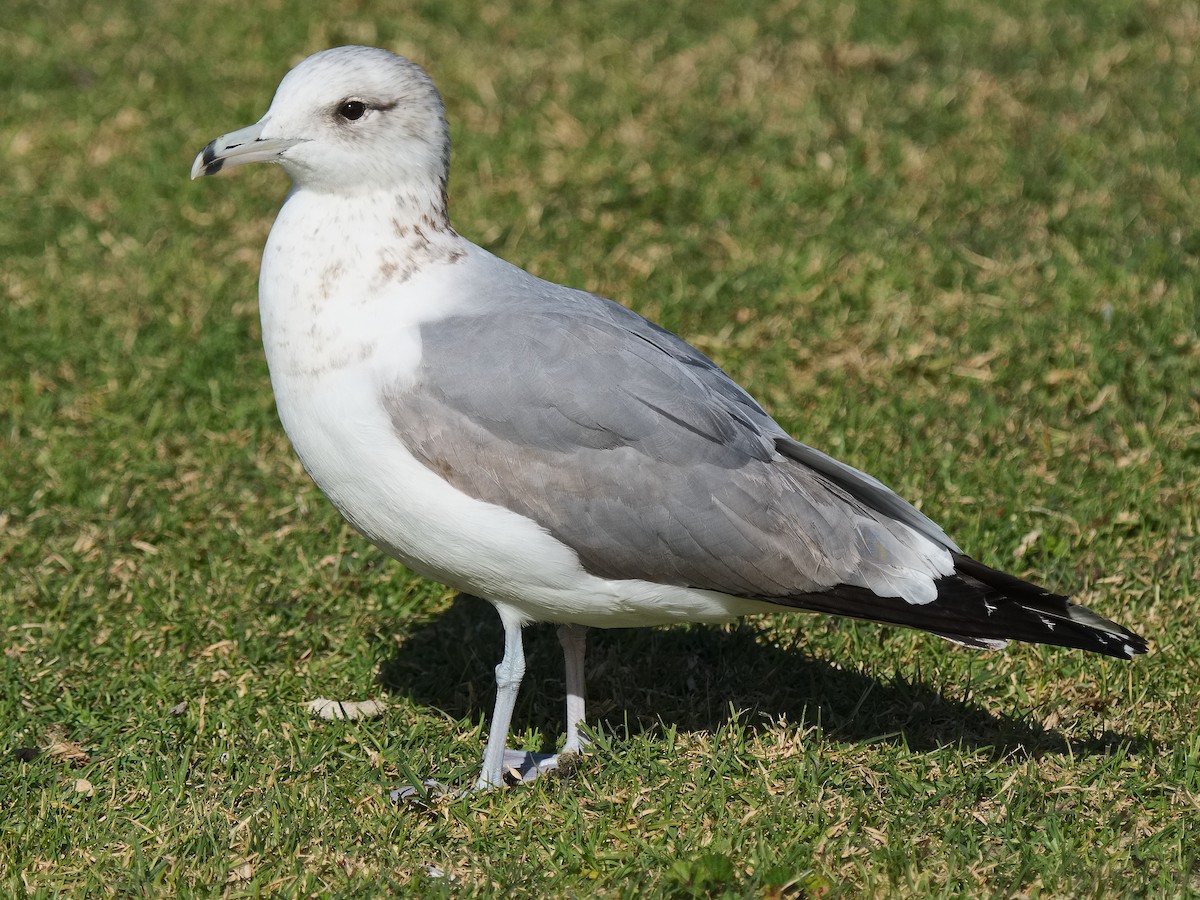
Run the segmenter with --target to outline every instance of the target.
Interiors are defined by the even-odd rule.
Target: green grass
[[[0,36],[0,644],[0,894],[288,894],[852,896],[1200,895],[1200,551],[1200,230],[1200,14],[1187,3],[946,0],[559,4],[358,3],[316,15],[303,3],[16,3]],[[609,294],[689,337],[757,395],[794,434],[872,472],[915,500],[976,556],[1063,590],[1152,638],[1152,654],[1131,664],[1039,647],[976,655],[916,633],[812,616],[781,616],[732,627],[607,632],[591,641],[589,722],[598,745],[568,777],[425,808],[391,808],[385,792],[419,774],[465,785],[478,768],[501,636],[491,608],[409,575],[344,526],[294,460],[276,419],[259,341],[255,288],[260,249],[286,181],[266,168],[218,182],[188,183],[190,159],[213,136],[257,120],[285,69],[311,51],[344,42],[380,43],[425,64],[445,94],[455,145],[450,207],[460,232],[539,275]],[[560,739],[562,664],[551,630],[533,627],[515,737],[532,749]],[[304,700],[374,696],[390,703],[384,718],[348,724],[310,719]]]

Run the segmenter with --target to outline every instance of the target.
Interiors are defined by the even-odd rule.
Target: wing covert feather
[[[528,516],[574,550],[590,573],[610,579],[638,579],[760,598],[783,597],[852,583],[880,591],[914,578],[931,589],[945,551],[875,511],[829,476],[778,450],[784,431],[711,361],[680,339],[615,303],[581,294],[579,302],[554,307],[512,304],[501,314],[462,315],[422,326],[422,363],[415,386],[385,392],[384,399],[398,436],[418,458],[467,494]]]

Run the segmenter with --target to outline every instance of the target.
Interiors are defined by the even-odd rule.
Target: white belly
[[[472,498],[449,484],[413,457],[396,436],[393,425],[377,399],[378,390],[360,370],[327,373],[302,385],[286,378],[276,384],[278,408],[286,430],[307,471],[342,515],[371,541],[415,571],[460,590],[512,607],[524,620],[579,623],[603,628],[696,620],[719,621],[769,609],[767,605],[714,593],[636,581],[599,579],[584,571],[575,553],[527,517]]]

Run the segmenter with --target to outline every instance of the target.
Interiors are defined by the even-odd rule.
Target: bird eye
[[[359,100],[345,100],[337,108],[337,114],[346,120],[353,121],[360,119],[365,114],[367,107],[365,103]]]

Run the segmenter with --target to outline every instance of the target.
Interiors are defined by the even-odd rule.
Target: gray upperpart
[[[532,518],[577,553],[593,575],[715,590],[747,598],[785,597],[848,583],[879,588],[895,578],[893,596],[906,596],[905,578],[933,578],[929,557],[954,548],[941,529],[878,481],[792,440],[755,401],[708,358],[677,337],[616,303],[523,274],[530,290],[490,296],[469,313],[421,325],[422,359],[415,387],[388,392],[384,399],[398,436],[413,454],[461,491]]]

